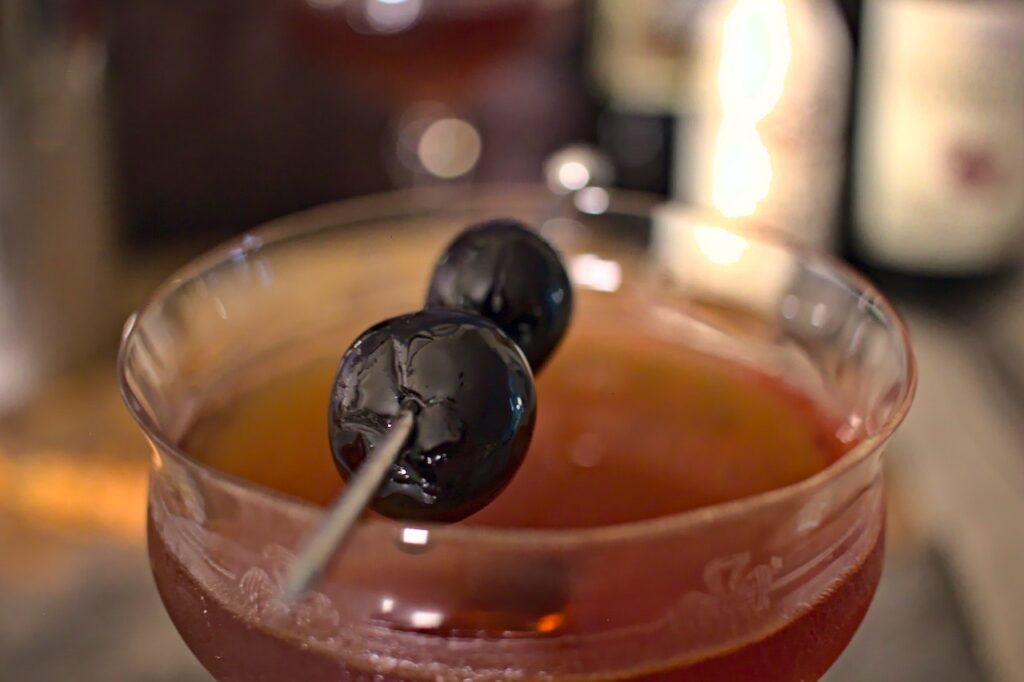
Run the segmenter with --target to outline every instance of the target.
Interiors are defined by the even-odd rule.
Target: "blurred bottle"
[[[676,141],[677,172],[673,188],[676,196],[713,208],[728,218],[743,218],[778,229],[801,243],[821,248],[832,248],[836,241],[839,193],[844,165],[844,141],[851,56],[848,32],[834,0],[710,0],[702,10],[698,29],[696,70],[686,135]]]
[[[701,3],[695,0],[598,0],[593,10],[589,51],[589,70],[601,102],[596,131],[598,145],[611,159],[615,169],[616,185],[623,188],[667,194],[671,186],[674,139],[677,133],[679,93],[687,84],[688,30]]]
[[[1024,3],[1007,0],[862,0],[857,98],[849,248],[854,259],[866,265],[912,274],[935,276],[973,276],[993,273],[1019,256],[1024,227]]]
[[[93,352],[105,339],[114,337],[105,296],[113,225],[109,189],[103,84],[105,54],[96,26],[93,2],[9,0],[0,4],[0,257],[0,410],[10,408],[26,398],[44,378]]]

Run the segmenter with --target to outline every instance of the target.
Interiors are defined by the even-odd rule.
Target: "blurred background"
[[[443,196],[473,182],[540,181],[575,190],[591,182],[700,203],[729,216],[768,224],[813,247],[830,250],[869,273],[895,301],[911,324],[922,371],[917,403],[890,450],[891,540],[883,584],[865,624],[828,681],[1023,681],[1024,672],[1024,465],[1024,136],[1024,2],[991,0],[131,0],[1,0],[0,5],[0,678],[7,680],[121,680],[142,682],[207,680],[164,616],[145,564],[144,515],[148,447],[120,403],[112,367],[121,323],[161,279],[204,248],[267,220],[325,202],[396,188],[430,188]]]

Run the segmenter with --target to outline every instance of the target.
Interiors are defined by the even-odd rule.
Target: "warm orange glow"
[[[558,613],[552,613],[544,616],[538,620],[536,627],[536,632],[544,634],[551,633],[560,629],[565,622],[565,618],[564,614]]]
[[[0,457],[0,510],[16,515],[34,523],[55,529],[96,532],[131,541],[141,540],[144,534],[147,487],[146,462],[59,452],[37,452],[19,459]]]

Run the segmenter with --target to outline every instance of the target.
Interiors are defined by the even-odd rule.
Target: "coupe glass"
[[[539,187],[503,187],[476,191],[450,206],[427,206],[424,195],[408,192],[335,204],[278,221],[198,258],[165,283],[126,326],[118,367],[124,398],[153,445],[148,527],[151,568],[168,613],[198,659],[218,680],[744,680],[789,681],[817,679],[843,650],[865,614],[880,576],[884,542],[883,446],[909,408],[916,379],[905,327],[887,301],[865,280],[829,257],[796,249],[760,231],[703,219],[699,212],[646,197],[587,188],[568,202],[556,202]],[[294,606],[278,600],[278,583],[299,542],[316,527],[322,508],[208,468],[178,446],[199,412],[232,400],[232,392],[317,359],[336,358],[359,331],[388,316],[420,308],[433,261],[451,236],[466,225],[498,216],[514,216],[536,225],[563,250],[577,293],[576,324],[590,324],[597,315],[658,329],[660,335],[756,367],[803,389],[838,420],[840,437],[858,444],[819,474],[780,489],[675,515],[610,526],[558,531],[365,520],[312,594]]]

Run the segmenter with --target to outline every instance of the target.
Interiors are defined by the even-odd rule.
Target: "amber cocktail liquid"
[[[754,369],[663,340],[578,325],[538,380],[539,408],[537,428],[526,463],[502,495],[463,524],[538,529],[588,528],[650,519],[738,499],[790,485],[824,470],[854,444],[838,439],[838,422],[797,389]],[[342,488],[325,439],[326,402],[336,363],[324,359],[257,382],[239,381],[203,409],[182,443],[185,451],[214,468],[318,504],[327,504]],[[771,631],[756,633],[701,660],[680,661],[663,670],[639,669],[613,679],[732,681],[817,679],[845,646],[865,613],[880,574],[883,533],[880,527],[864,560],[837,581],[823,597]],[[346,664],[256,626],[246,614],[234,612],[196,584],[155,532],[151,534],[152,567],[169,612],[203,663],[221,679],[365,679],[419,679],[344,670]],[[505,597],[478,604],[431,619],[402,611],[400,605],[378,615],[381,626],[451,639],[507,634],[537,638],[582,635],[599,626],[610,612],[642,608],[641,600],[613,594],[579,600],[555,563],[539,574],[516,578],[514,564],[494,568],[512,575]],[[726,592],[760,575],[742,565],[724,566],[717,577]],[[656,602],[660,585],[631,585]]]

